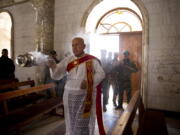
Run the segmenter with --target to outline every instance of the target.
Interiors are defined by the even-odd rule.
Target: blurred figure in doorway
[[[119,87],[118,96],[118,107],[117,105],[116,109],[123,109],[122,105],[123,101],[123,94],[125,90],[126,92],[127,96],[127,100],[128,104],[131,98],[131,77],[132,73],[137,72],[138,70],[136,64],[131,60],[129,56],[130,56],[129,50],[128,52],[127,50],[123,52],[123,54],[124,58],[115,66],[114,70],[118,70],[119,71],[118,74],[118,82],[119,86],[117,87]]]
[[[106,106],[108,103],[109,96],[110,82],[110,75],[111,69],[112,53],[110,52],[108,53],[108,57],[106,57],[107,53],[107,51],[105,50],[101,50],[101,60],[102,66],[105,72],[106,77],[104,79],[102,83],[103,100],[103,111],[106,112],[107,110]]]
[[[118,68],[113,68],[116,67],[118,65],[118,61],[119,53],[115,52],[114,55],[113,62],[112,60],[112,65],[111,65],[113,70],[111,72],[111,83],[113,90],[113,103],[114,107],[117,107],[117,103],[116,102],[119,89],[118,78],[119,72],[118,74],[119,70]]]

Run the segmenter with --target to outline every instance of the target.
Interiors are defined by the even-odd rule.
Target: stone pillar
[[[36,14],[35,18],[36,24],[36,37],[35,39],[36,51],[40,51],[44,53],[47,53],[48,51],[53,49],[54,39],[54,0],[31,0],[31,2]],[[40,66],[37,66],[35,71],[36,73],[36,75],[35,80],[37,84],[41,84],[43,83],[44,73],[44,67]]]
[[[51,50],[53,49],[54,37],[54,0],[31,0],[32,2],[32,6],[34,7],[36,14],[36,19],[35,17],[36,25],[36,40],[35,38],[36,50],[38,51],[47,52],[45,51]]]

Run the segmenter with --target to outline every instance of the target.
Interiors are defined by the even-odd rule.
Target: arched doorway
[[[92,11],[89,15],[86,22],[86,32],[90,33],[90,53],[100,58],[100,50],[104,49],[108,52],[113,53],[119,53],[119,57],[121,60],[123,50],[129,50],[130,54],[131,54],[131,58],[138,66],[139,72],[135,74],[132,75],[132,92],[133,94],[135,90],[139,90],[141,86],[141,78],[142,56],[142,29],[143,22],[141,13],[137,6],[131,1],[130,0],[114,2],[112,4],[112,0],[106,0],[97,5]]]
[[[5,12],[0,12],[0,51],[4,48],[8,49],[9,53],[9,57],[11,58],[13,57],[12,52],[12,47],[11,43],[12,39],[11,41],[12,37],[12,21],[11,17],[9,13],[4,11]]]

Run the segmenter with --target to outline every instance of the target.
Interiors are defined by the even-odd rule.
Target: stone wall
[[[180,18],[180,0],[131,0],[137,3],[140,1],[143,3],[148,12],[147,18],[149,19],[148,33],[146,33],[147,38],[149,42],[146,44],[148,49],[146,54],[147,58],[145,62],[148,66],[146,76],[143,76],[147,82],[147,87],[142,91],[146,92],[147,104],[149,108],[159,109],[180,112],[180,101],[179,103],[180,95],[180,24],[179,26]],[[71,52],[71,41],[72,37],[80,34],[85,29],[81,25],[83,17],[90,5],[96,0],[55,0],[55,9],[54,44],[54,48],[58,53],[59,58],[63,57],[66,52]],[[35,49],[35,20],[35,13],[30,3],[26,2],[27,3],[18,4],[14,6],[6,7],[7,10],[10,11],[13,17],[14,25],[14,44],[15,48],[14,52],[16,56]],[[35,78],[35,73],[33,68],[18,68],[17,66],[16,73],[17,77],[24,81],[28,77]]]
[[[14,41],[13,45],[14,51],[14,60],[18,55],[23,54],[30,51],[34,51],[36,49],[35,42],[35,12],[31,4],[32,3],[27,2],[26,3],[18,4],[8,7],[8,6],[2,9],[3,10],[7,11],[12,15],[13,27],[13,35]],[[35,69],[34,67],[28,68],[20,67],[16,65],[16,69],[15,73],[17,78],[21,81],[27,80],[27,78],[30,78],[35,79]]]
[[[81,35],[86,36],[82,34],[84,30],[85,29],[81,27],[83,16],[85,12],[92,2],[94,0],[87,0],[83,1],[81,0],[77,1],[71,0],[56,0],[55,3],[55,27],[54,32],[55,30],[54,37],[54,47],[57,51],[60,57],[63,57],[67,52],[71,52],[71,41],[74,36]],[[86,40],[87,46],[88,44]]]
[[[148,107],[153,108],[176,111],[180,112],[180,101],[179,103],[180,95],[180,28],[179,24],[180,20],[180,1],[178,0],[168,1],[170,0],[142,0],[149,13],[149,47],[148,51],[149,55],[148,66],[148,89],[147,94],[148,100]]]
[[[179,63],[180,55],[180,47],[179,43],[180,39],[180,28],[179,24],[180,20],[180,10],[179,8],[180,4],[180,0],[167,1],[169,0],[141,0],[148,12],[149,23],[147,37],[149,41],[147,53],[147,57],[146,61],[148,65],[147,76],[143,77],[147,78],[147,88],[143,90],[147,93],[146,95],[147,107],[157,109],[167,110],[172,111],[176,111],[180,112],[180,101],[179,103],[180,95],[180,61]],[[62,1],[56,0],[55,11],[55,35],[54,44],[55,48],[59,53],[62,57],[64,53],[71,50],[70,43],[72,37],[80,32],[83,28],[80,27],[80,25],[82,18],[86,11],[89,7],[93,0],[85,1],[72,1],[74,0]],[[137,3],[140,0],[133,0]]]

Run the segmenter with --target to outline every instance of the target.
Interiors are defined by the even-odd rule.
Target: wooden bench
[[[0,117],[0,133],[7,134],[10,132],[14,131],[19,132],[23,126],[24,126],[30,123],[34,120],[40,117],[45,113],[49,112],[53,110],[54,111],[58,106],[62,106],[62,99],[60,99],[60,98],[55,96],[49,99],[44,99],[43,101],[36,104],[33,104],[20,110],[16,111],[11,113],[11,112],[4,116]],[[4,109],[8,109],[6,102],[6,100],[11,99],[16,97],[21,96],[28,94],[40,92],[49,89],[51,89],[55,95],[55,84],[53,83],[48,83],[50,84],[39,85],[41,86],[36,86],[29,88],[22,89],[3,93],[0,94],[0,102],[2,101],[4,104]]]
[[[8,83],[2,84],[0,86],[0,92],[1,90],[10,89],[19,89],[19,87],[26,86],[30,86],[31,87],[35,86],[35,84],[34,80],[29,80],[27,81],[17,82],[13,81]]]
[[[16,78],[12,78],[14,79],[6,79],[0,80],[0,85],[8,84],[9,83],[14,82],[18,82],[18,79]]]
[[[6,92],[14,89],[10,87],[11,86],[7,84],[9,84],[16,83],[20,81],[17,79],[8,79],[6,80],[0,80],[0,93],[5,92]],[[2,88],[1,89],[1,87],[2,87]]]
[[[44,97],[44,95],[37,93],[33,93],[31,94],[20,96],[11,100],[11,99],[7,101],[8,108],[8,111],[7,110],[7,109],[4,109],[5,112],[1,112],[0,110],[1,115],[2,113],[7,114],[8,112],[9,111],[12,111],[19,107],[21,107],[37,101]],[[36,85],[35,84],[34,80],[26,80],[28,81],[17,82],[13,81],[9,83],[5,83],[4,85],[0,85],[0,92],[3,91],[5,91],[2,93],[9,91],[18,90],[24,88],[32,87]]]
[[[137,91],[133,96],[129,104],[122,114],[117,123],[112,133],[112,135],[135,135],[133,134],[142,135],[168,135],[165,119],[164,114],[160,111],[145,109],[143,104],[141,96],[139,91]],[[136,133],[133,133],[132,126],[134,119],[135,121],[135,116],[137,116],[137,109],[138,111],[138,118],[137,125],[138,125]]]

